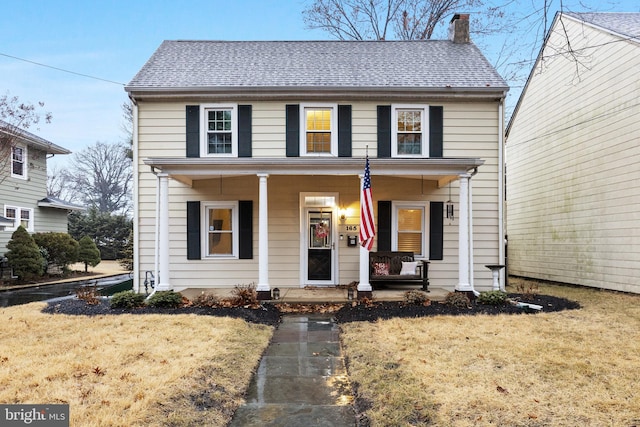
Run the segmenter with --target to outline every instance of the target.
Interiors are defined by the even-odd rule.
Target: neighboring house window
[[[5,206],[4,216],[9,219],[14,220],[14,226],[4,229],[7,231],[15,231],[21,224],[27,231],[34,232],[33,209],[24,208],[9,206]]]
[[[428,132],[429,128],[428,117],[429,108],[425,105],[392,105],[392,157],[429,157]]]
[[[415,257],[419,258],[427,256],[425,248],[426,236],[426,206],[421,204],[399,203],[394,203],[394,209],[392,245],[392,250],[413,252]]]
[[[337,151],[337,105],[329,104],[315,104],[313,105],[302,105],[300,110],[302,115],[301,121],[304,132],[301,132],[301,155],[336,155]]]
[[[238,257],[238,204],[234,202],[207,202],[203,203],[204,209],[204,239],[205,257]]]
[[[201,143],[201,151],[206,156],[237,156],[238,135],[237,134],[237,105],[206,104],[201,107],[201,124],[202,128],[200,133],[203,137]]]
[[[27,179],[27,149],[25,146],[17,145],[12,148],[12,152],[11,175],[13,177]]]

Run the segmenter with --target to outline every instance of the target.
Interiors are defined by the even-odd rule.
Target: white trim
[[[398,249],[398,209],[423,209],[423,214],[421,219],[422,243],[423,254],[414,254],[417,259],[429,259],[429,246],[428,244],[429,240],[427,237],[429,231],[427,225],[429,222],[429,214],[430,210],[428,201],[392,201],[392,217],[391,221],[392,235],[391,246],[392,244],[392,250],[397,251]]]
[[[201,203],[201,246],[204,250],[201,256],[204,259],[238,259],[239,232],[238,203],[237,201],[206,201]],[[232,222],[231,226],[232,244],[232,253],[228,254],[210,255],[208,235],[209,233],[208,216],[207,212],[211,209],[231,209],[231,216]]]
[[[300,104],[300,156],[333,157],[337,157],[338,149],[338,122],[337,115],[338,103],[307,103],[305,104]],[[306,144],[306,137],[307,131],[305,110],[314,108],[321,109],[330,109],[331,113],[330,125],[331,139],[331,153],[307,153]]]
[[[323,286],[333,286],[339,283],[339,259],[338,220],[339,192],[300,192],[299,196],[300,216],[300,288],[306,285]],[[332,257],[331,261],[332,265],[331,279],[327,281],[308,280],[308,223],[307,219],[309,210],[320,208],[331,209],[332,214],[331,221]],[[304,200],[308,197],[333,198],[333,206],[323,203],[307,205]]]
[[[21,225],[22,219],[21,214],[24,210],[29,212],[29,218],[28,225],[25,229],[29,232],[34,232],[35,229],[34,224],[35,226],[34,209],[32,208],[26,208],[10,205],[4,205],[4,217],[8,219],[13,220],[13,226],[9,227],[5,227],[5,231],[13,232]],[[15,209],[15,218],[9,218],[7,214],[7,209]]]
[[[28,180],[28,147],[23,144],[16,144],[11,147],[10,154],[10,161],[9,165],[12,178],[15,178],[24,180]],[[22,170],[22,174],[14,174],[13,161],[14,163],[13,157],[14,151],[17,147],[22,150],[22,164],[23,168]]]
[[[224,103],[222,104],[213,103],[209,104],[200,104],[200,157],[237,157],[238,149],[238,104],[232,103]],[[208,153],[208,146],[207,137],[208,131],[207,127],[208,119],[208,110],[223,110],[231,110],[231,125],[232,147],[231,153]]]
[[[392,104],[391,107],[391,157],[412,158],[429,158],[429,105],[423,104]],[[422,114],[421,145],[421,154],[417,155],[405,154],[398,154],[397,138],[398,132],[398,110],[421,110]]]

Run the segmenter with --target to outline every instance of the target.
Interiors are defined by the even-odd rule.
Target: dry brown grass
[[[342,339],[345,354],[348,358],[350,379],[357,385],[359,397],[373,404],[367,414],[373,426],[435,425],[440,426],[632,426],[640,425],[640,394],[638,390],[638,368],[640,364],[640,296],[577,288],[539,284],[540,293],[562,296],[579,302],[584,308],[562,312],[521,315],[438,317],[415,319],[395,319],[370,323],[361,322],[343,325]]]
[[[88,426],[226,425],[235,410],[242,402],[242,395],[274,330],[270,327],[246,323],[238,319],[188,315],[125,315],[92,317],[42,314],[40,310],[45,303],[33,303],[26,305],[0,309],[0,402],[45,404],[66,403],[70,405],[71,425]]]

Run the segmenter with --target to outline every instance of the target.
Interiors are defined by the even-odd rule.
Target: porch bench
[[[428,274],[428,261],[420,260],[415,261],[413,252],[395,251],[380,251],[369,253],[369,257],[370,275],[369,279],[372,285],[385,283],[390,284],[395,282],[402,283],[410,282],[417,283],[421,283],[423,291],[429,292],[428,287],[429,283]],[[406,271],[402,271],[403,267],[403,263],[415,263],[415,269],[409,268],[413,266],[405,264]]]

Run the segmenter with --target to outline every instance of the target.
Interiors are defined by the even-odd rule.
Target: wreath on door
[[[328,225],[323,222],[322,222],[315,225],[315,231],[314,229],[315,237],[318,239],[322,239],[326,238],[329,234],[329,229]]]

